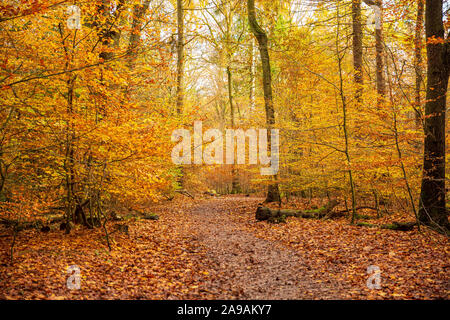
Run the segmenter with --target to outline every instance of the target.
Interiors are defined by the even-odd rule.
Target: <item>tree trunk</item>
[[[383,73],[384,71],[384,65],[383,61],[384,55],[384,50],[382,28],[382,0],[377,0],[376,5],[379,9],[376,19],[377,19],[376,24],[375,32],[376,46],[376,77],[378,98],[377,101],[377,105],[380,106],[383,102],[385,94],[385,82]]]
[[[183,84],[184,76],[184,58],[185,60],[184,53],[184,20],[183,5],[182,0],[177,0],[177,24],[178,28],[177,43],[177,103],[176,105],[178,114],[181,114],[183,110],[184,100],[184,82]]]
[[[360,104],[361,100],[363,81],[363,72],[362,67],[363,63],[362,56],[363,52],[362,47],[362,38],[361,13],[361,0],[352,0],[352,17],[353,39],[353,55],[354,77],[354,81],[356,86],[355,97],[356,101]]]
[[[376,79],[378,99],[377,100],[377,105],[380,106],[384,99],[385,93],[384,65],[383,60],[384,55],[383,32],[383,21],[382,0],[363,0],[366,5],[370,6],[375,10],[375,36],[376,46],[375,44],[376,52]],[[353,51],[361,53],[361,57],[358,57],[358,64],[361,65],[362,64],[362,37],[361,18],[360,9],[359,11],[359,31],[360,29],[359,35],[361,39],[358,43],[358,47],[355,51],[355,46]],[[358,19],[354,18],[354,24]],[[358,28],[356,25],[356,31]],[[362,66],[360,69],[362,70]],[[355,24],[354,29],[355,31]],[[361,82],[362,85],[362,79]]]
[[[110,7],[110,1],[106,0],[102,0],[100,5],[98,9],[100,14],[106,17],[106,22],[101,27],[99,36],[99,40],[105,48],[118,47],[121,34],[119,30],[114,27],[114,20],[118,18],[124,5],[124,0],[119,1],[117,8],[113,15],[111,14]],[[99,57],[106,61],[110,60],[114,58],[114,52],[107,50],[102,50]]]
[[[177,98],[176,105],[176,111],[179,116],[183,113],[184,103],[184,58],[185,60],[184,51],[184,18],[183,5],[182,0],[177,0],[177,45],[176,43],[177,51],[177,70],[176,93]],[[183,188],[184,184],[184,171],[182,165],[179,168],[180,171],[177,180],[178,184]]]
[[[255,74],[256,66],[256,57],[254,49],[254,39],[251,40],[250,49],[250,88],[249,95],[250,109],[249,107],[250,114],[254,111],[255,107],[255,98],[256,78]]]
[[[339,6],[337,12],[336,44],[336,54],[338,62],[339,84],[339,93],[341,100],[342,104],[343,122],[342,126],[344,135],[345,147],[343,152],[346,157],[346,160],[348,168],[349,181],[352,199],[352,214],[351,223],[353,224],[355,221],[357,216],[356,213],[356,198],[355,187],[351,165],[351,159],[349,147],[350,145],[350,136],[349,138],[347,107],[346,97],[344,91],[344,82],[342,65],[342,61],[344,56],[340,54],[339,44],[340,36],[340,19]]]
[[[450,51],[449,44],[444,42],[443,9],[443,0],[426,0],[425,23],[426,35],[427,39],[434,38],[441,41],[427,41],[428,72],[427,70],[427,85],[424,128],[425,134],[423,175],[421,188],[419,218],[421,222],[436,228],[446,228],[450,230],[449,225],[448,216],[445,205],[445,127],[446,97],[449,73],[449,55]]]
[[[423,27],[424,5],[424,0],[418,0],[417,16],[416,20],[415,35],[414,43],[415,49],[415,58],[414,62],[415,74],[415,103],[414,108],[416,115],[416,123],[423,126],[422,119],[421,94],[420,94],[422,79],[423,79],[422,70],[422,57],[423,35]]]
[[[250,29],[258,41],[260,53],[263,72],[263,85],[266,116],[266,123],[268,131],[273,128],[275,121],[274,108],[272,94],[272,85],[270,61],[268,50],[268,39],[266,34],[262,28],[259,25],[256,19],[255,7],[254,0],[248,0],[247,4],[248,8],[248,17]],[[280,197],[278,183],[272,182],[268,187],[266,202],[280,202]],[[276,174],[272,179],[276,181]],[[270,142],[268,146],[272,146]],[[269,143],[270,141],[270,133],[269,136]]]
[[[228,92],[229,102],[230,106],[231,126],[232,129],[236,128],[235,127],[235,123],[234,108],[232,90],[232,77],[231,70],[230,66],[227,66],[226,70],[227,74]],[[232,175],[232,188],[231,193],[233,194],[237,194],[241,192],[239,182],[238,175],[238,171],[233,161],[231,173]]]
[[[147,0],[142,4],[136,5],[134,6],[132,27],[131,28],[131,34],[129,38],[129,44],[127,49],[128,61],[128,66],[131,70],[135,67],[136,61],[138,54],[138,48],[140,43],[142,24],[143,26],[143,19],[145,14],[149,7],[151,0]]]

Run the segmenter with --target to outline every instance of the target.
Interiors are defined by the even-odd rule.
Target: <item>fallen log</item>
[[[280,209],[273,209],[266,207],[261,206],[257,208],[255,216],[257,221],[266,221],[274,223],[284,222],[287,217],[315,218],[329,218],[335,216],[332,211],[338,204],[338,200],[331,200],[328,204],[323,207],[317,209],[311,210],[302,210]]]
[[[16,219],[11,219],[1,218],[0,220],[0,224],[2,224],[6,226],[7,227],[12,227],[17,228],[18,231],[26,230],[35,228],[36,229],[40,229],[43,225],[42,221],[38,220],[30,221],[20,221]]]
[[[380,228],[384,229],[388,229],[402,231],[408,231],[413,230],[413,229],[417,224],[417,222],[394,222],[391,224],[387,224],[383,225],[382,224]]]
[[[359,222],[354,225],[361,227],[387,229],[399,231],[409,231],[413,230],[416,225],[417,227],[417,222],[393,222],[390,224],[383,224],[381,225],[368,223],[366,222]]]
[[[375,211],[377,210],[377,208],[369,206],[359,206],[361,207],[357,207],[356,206],[355,211],[358,211],[362,209],[369,209]],[[350,209],[340,210],[342,211],[338,211],[335,213],[350,213],[352,211],[351,207]]]
[[[175,192],[176,192],[191,198],[194,199],[194,196],[186,190],[184,189],[180,190],[175,190]]]

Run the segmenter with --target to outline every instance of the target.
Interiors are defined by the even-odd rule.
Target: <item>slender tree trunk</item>
[[[74,144],[76,136],[73,120],[74,116],[73,103],[74,86],[76,78],[71,72],[68,74],[67,85],[67,97],[66,116],[67,116],[65,132],[65,150],[64,163],[66,195],[66,221],[68,224],[71,220],[75,220],[74,209],[76,205],[75,200],[76,197],[74,189],[75,181]],[[65,70],[70,69],[71,59],[72,61],[66,41],[62,25],[61,22],[58,26],[64,52],[66,56]]]
[[[383,18],[382,11],[382,0],[377,0],[376,5],[378,9],[376,20],[375,36],[376,42],[376,72],[377,90],[378,96],[377,103],[379,107],[382,104],[385,96],[385,90],[384,67],[384,52],[383,35],[382,22]]]
[[[139,50],[141,39],[141,31],[143,23],[144,17],[149,7],[151,0],[147,0],[142,4],[135,4],[133,11],[133,19],[131,29],[131,33],[129,37],[127,52],[127,65],[129,69],[128,78],[128,84],[124,91],[127,96],[127,99],[130,100],[133,98],[132,93],[132,86],[131,86],[134,68],[135,68],[137,59],[139,55]]]
[[[184,51],[184,18],[183,5],[182,0],[177,0],[177,24],[178,28],[177,45],[177,103],[176,105],[177,109],[177,113],[180,114],[183,112],[184,100],[184,58],[185,60]]]
[[[233,102],[232,87],[232,76],[230,66],[227,66],[226,69],[227,76],[228,94],[230,110],[231,127],[234,129],[235,125],[234,106]]]
[[[230,66],[227,66],[226,71],[227,75],[228,91],[228,95],[230,107],[231,127],[233,130],[235,127],[235,116],[233,100],[232,87],[232,75]],[[232,165],[232,188],[231,192],[232,194],[236,194],[240,193],[240,188],[238,176],[237,171],[238,171],[234,163]]]
[[[177,49],[177,69],[176,92],[176,111],[178,115],[182,115],[184,107],[184,62],[185,58],[184,51],[184,17],[183,0],[177,0],[177,41],[176,45]],[[183,188],[184,184],[184,171],[182,166],[179,167],[180,172],[177,181],[180,187]]]
[[[355,223],[357,215],[356,212],[356,195],[351,161],[350,150],[349,151],[350,142],[348,126],[348,121],[347,106],[346,97],[344,91],[344,82],[342,65],[343,55],[341,55],[339,43],[340,39],[340,14],[338,6],[337,15],[336,38],[336,54],[338,63],[339,79],[339,92],[342,104],[343,120],[343,124],[342,124],[344,135],[345,148],[343,152],[346,158],[346,163],[348,167],[347,174],[348,172],[351,195],[352,203],[352,211],[351,224]],[[356,75],[355,78],[356,81]]]
[[[442,227],[450,229],[445,203],[445,128],[446,98],[449,74],[450,54],[449,43],[443,41],[445,39],[443,21],[443,0],[426,0],[425,13],[425,27],[427,39],[433,38],[442,40],[440,41],[427,41],[427,55],[428,59],[426,103],[425,108],[425,118],[424,129],[425,133],[423,174],[420,199],[419,220],[423,223],[435,227]]]
[[[102,0],[100,6],[98,7],[99,13],[105,17],[105,23],[101,26],[99,34],[99,42],[101,42],[104,47],[118,47],[121,34],[118,30],[114,27],[112,18],[117,18],[120,14],[124,4],[124,0],[119,1],[117,9],[113,15],[111,14],[110,9],[110,0]],[[114,57],[114,53],[110,50],[102,50],[99,56],[101,58],[105,61],[110,60]]]
[[[389,65],[387,65],[387,78],[388,82],[390,103],[392,107],[394,139],[397,151],[399,161],[405,183],[406,190],[407,190],[411,206],[417,223],[419,223],[417,210],[416,207],[413,195],[411,188],[409,184],[408,176],[406,170],[403,160],[402,152],[400,144],[399,135],[397,115],[397,103],[394,97],[392,84],[390,76]],[[420,223],[418,226],[420,232]]]
[[[418,222],[418,217],[416,208],[413,195],[410,187],[408,178],[405,166],[403,162],[402,153],[400,146],[398,134],[397,123],[397,115],[395,109],[394,109],[393,113],[394,129],[394,133],[395,141],[397,152],[401,167],[403,175],[405,181],[405,185],[409,196],[411,207],[412,209],[417,222]],[[420,223],[418,227],[419,229],[420,232]]]
[[[76,217],[74,214],[75,210],[74,209],[76,205],[74,202],[75,196],[76,198],[74,187],[75,183],[74,154],[75,128],[72,122],[73,114],[73,85],[72,78],[68,80],[67,107],[68,121],[67,125],[66,140],[66,156],[65,160],[66,182],[66,188],[67,200],[66,215],[67,221],[73,220],[75,223]]]
[[[418,0],[417,14],[415,32],[415,37],[414,41],[415,53],[414,65],[415,71],[415,101],[414,108],[416,116],[416,121],[417,125],[423,126],[422,117],[423,112],[421,105],[421,84],[423,80],[422,61],[423,33],[424,4],[425,0]]]
[[[272,85],[270,61],[268,50],[268,39],[266,33],[258,24],[256,17],[254,0],[248,0],[247,4],[248,10],[248,17],[250,28],[252,32],[258,41],[260,53],[263,72],[263,86],[265,103],[266,119],[267,130],[272,129],[275,123],[274,107],[272,93]],[[280,202],[280,196],[278,183],[274,182],[274,183],[269,184],[266,202]],[[276,176],[272,177],[275,181]],[[269,138],[270,140],[270,133]]]
[[[227,125],[226,122],[226,102],[224,98],[225,94],[226,96],[225,89],[225,85],[223,81],[224,75],[225,64],[224,59],[224,54],[222,50],[219,50],[219,55],[217,73],[216,77],[217,81],[218,93],[218,108],[217,108],[220,121],[220,130],[224,130]]]
[[[129,38],[129,42],[127,50],[128,60],[128,65],[129,69],[133,69],[135,67],[136,61],[138,54],[138,50],[140,42],[142,25],[143,25],[143,19],[149,7],[151,0],[146,0],[143,4],[135,5],[133,11],[133,18],[131,30],[131,34]]]
[[[254,112],[255,106],[255,98],[256,78],[255,74],[256,66],[256,57],[254,49],[255,48],[254,39],[251,40],[250,55],[250,93],[249,91],[250,113]]]
[[[361,100],[363,81],[363,68],[362,70],[363,62],[362,34],[361,17],[361,0],[352,0],[352,17],[353,39],[353,55],[354,77],[354,81],[356,86],[355,97],[358,104],[360,104]]]

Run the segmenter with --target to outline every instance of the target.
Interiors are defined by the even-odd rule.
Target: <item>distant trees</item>
[[[63,206],[67,217],[89,225],[89,217],[98,215],[108,203],[138,203],[142,198],[156,200],[171,196],[180,183],[206,189],[215,183],[222,192],[237,193],[253,189],[265,193],[267,201],[280,201],[281,196],[293,194],[352,200],[352,217],[357,218],[356,205],[373,199],[378,214],[402,208],[415,208],[419,202],[418,219],[423,223],[437,228],[448,226],[446,206],[446,150],[446,98],[449,74],[449,40],[445,33],[443,0],[417,0],[417,5],[410,7],[411,1],[384,2],[380,0],[312,1],[298,7],[298,2],[261,0],[155,1],[94,1],[95,5],[80,3],[81,29],[72,30],[67,24],[66,3],[37,6],[30,0],[17,9],[11,1],[0,7],[0,135],[0,204],[3,212],[32,212],[34,207]],[[171,163],[171,131],[194,120],[205,119],[205,126],[280,129],[280,172],[269,179],[257,175],[255,168],[238,165],[221,168],[181,168]],[[374,29],[367,27],[366,20],[374,7],[379,20]],[[424,15],[427,53],[425,58],[423,33]],[[423,83],[426,79],[426,100],[423,96]]]

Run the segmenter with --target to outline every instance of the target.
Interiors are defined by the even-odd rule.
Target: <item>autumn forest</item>
[[[450,5],[444,0],[0,0],[0,300],[132,299],[159,300],[273,299],[277,300],[360,299],[450,299],[450,209],[448,143],[447,90],[450,71]]]

